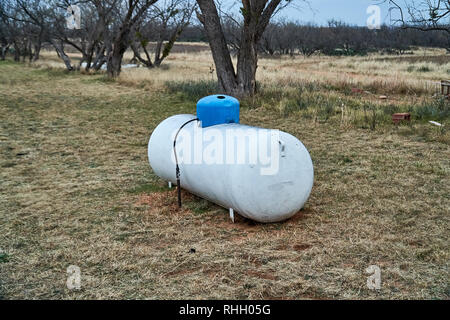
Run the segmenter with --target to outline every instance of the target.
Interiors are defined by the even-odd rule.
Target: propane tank
[[[282,131],[260,128],[239,124],[239,103],[235,98],[223,95],[216,95],[202,98],[197,105],[197,116],[185,114],[173,116],[163,121],[154,130],[148,143],[148,155],[150,164],[156,175],[170,183],[177,183],[177,162],[178,162],[180,186],[190,192],[230,210],[230,215],[234,222],[234,212],[253,220],[264,223],[277,222],[290,218],[302,208],[309,197],[313,184],[313,166],[309,153],[303,144],[295,137]]]

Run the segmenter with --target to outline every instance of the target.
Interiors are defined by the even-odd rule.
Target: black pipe
[[[199,119],[198,118],[194,118],[184,123],[178,130],[176,134],[173,142],[173,146],[176,164],[176,175],[177,185],[178,201],[178,205],[180,209],[182,207],[181,194],[181,187],[180,174],[180,170],[178,162],[178,159],[176,151],[176,142],[178,135],[183,128],[188,124],[191,122],[195,121],[199,121]]]

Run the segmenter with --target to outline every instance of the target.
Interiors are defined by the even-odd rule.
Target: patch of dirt
[[[243,260],[251,263],[258,267],[263,265],[263,261],[259,258],[256,256],[251,255],[246,253],[240,255],[240,258]]]
[[[191,211],[183,206],[180,211],[177,201],[177,193],[176,189],[168,191],[162,192],[156,192],[145,194],[141,194],[135,204],[138,206],[149,206],[149,212],[160,211],[164,209],[172,213],[189,212]],[[189,193],[183,190],[182,191],[182,200],[191,200],[193,196]]]
[[[276,276],[272,274],[267,273],[254,270],[250,270],[252,271],[248,271],[247,274],[249,276],[258,278],[262,279],[271,280],[276,280],[280,279]]]
[[[288,249],[289,248],[287,244],[281,244],[279,245],[274,249],[278,251],[283,251]]]
[[[300,252],[308,249],[312,247],[311,245],[307,244],[297,244],[293,246],[293,249],[298,252]]]
[[[286,221],[286,223],[291,224],[297,224],[308,218],[308,214],[309,215],[315,212],[313,210],[309,208],[306,208],[301,210],[292,217]]]
[[[176,270],[166,273],[165,276],[169,276],[169,277],[185,275],[191,273],[195,272],[197,270],[195,269],[183,269],[181,270]]]
[[[235,222],[233,223],[229,217],[228,218],[228,214],[225,219],[217,220],[218,221],[212,220],[208,220],[207,223],[212,224],[219,228],[228,229],[237,229],[241,231],[244,231],[248,233],[253,233],[259,231],[262,224],[243,217],[238,214],[235,214]]]
[[[210,269],[202,270],[203,274],[204,274],[211,278],[215,278],[218,274],[218,270],[216,268],[212,268]]]

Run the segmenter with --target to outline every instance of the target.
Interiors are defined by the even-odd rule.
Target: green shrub
[[[423,67],[420,67],[416,70],[419,72],[429,72],[433,71],[430,67],[426,66],[421,66]]]
[[[175,93],[180,92],[187,96],[190,99],[194,100],[198,100],[204,97],[209,95],[221,93],[218,86],[217,81],[209,80],[201,80],[199,81],[169,81],[165,83],[167,88],[170,93]]]
[[[416,119],[431,120],[442,120],[447,119],[450,115],[450,105],[448,101],[442,97],[438,97],[429,102],[416,106],[412,108],[413,115]]]

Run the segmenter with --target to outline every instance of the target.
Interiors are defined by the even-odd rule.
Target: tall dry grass
[[[450,78],[450,57],[441,50],[420,50],[415,52],[418,61],[412,63],[405,58],[402,62],[401,57],[377,54],[361,57],[329,57],[317,55],[309,58],[299,57],[260,57],[257,73],[257,81],[264,86],[287,87],[301,83],[313,83],[339,89],[359,88],[378,94],[422,95],[435,93],[438,89],[438,80]],[[179,52],[171,54],[164,62],[161,68],[148,69],[144,68],[124,69],[118,80],[122,84],[146,88],[152,90],[159,90],[165,87],[166,82],[201,81],[216,80],[215,68],[211,54],[206,45],[205,50],[197,52]],[[42,59],[33,64],[42,67],[63,68],[63,65],[54,52],[43,52]],[[438,55],[442,56],[444,63],[439,64],[430,59]],[[128,63],[132,57],[132,53],[126,52],[123,63]],[[72,53],[71,56],[75,63],[79,59],[79,55]],[[232,59],[235,64],[237,59]]]

